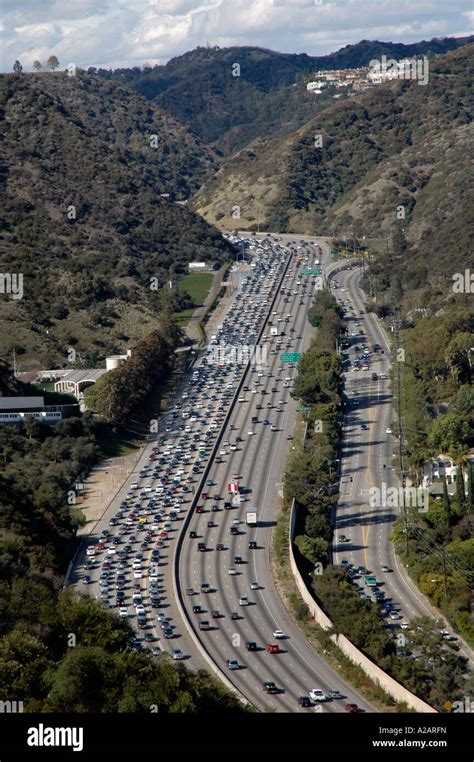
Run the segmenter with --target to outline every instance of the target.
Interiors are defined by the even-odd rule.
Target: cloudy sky
[[[2,19],[0,23],[0,71],[11,71],[14,60],[19,58],[25,70],[30,70],[35,59],[45,61],[50,54],[55,54],[64,68],[71,62],[81,67],[94,66],[112,67],[164,63],[170,58],[207,43],[221,46],[255,45],[283,52],[304,52],[315,55],[327,53],[363,39],[409,42],[446,36],[463,36],[472,32],[474,19],[471,0],[0,0]]]

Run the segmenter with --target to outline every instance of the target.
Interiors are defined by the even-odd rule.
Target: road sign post
[[[301,352],[296,352],[294,353],[282,353],[282,362],[284,363],[288,363],[299,362],[301,358],[302,354]]]

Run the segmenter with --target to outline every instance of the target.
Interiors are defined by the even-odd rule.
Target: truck
[[[246,514],[246,522],[248,526],[257,526],[257,513],[254,511],[248,511]]]

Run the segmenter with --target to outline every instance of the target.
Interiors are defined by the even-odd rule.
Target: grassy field
[[[212,285],[214,274],[209,272],[197,272],[188,274],[179,279],[179,288],[187,291],[194,301],[197,306],[202,305],[208,294]],[[184,328],[189,319],[194,315],[195,308],[177,312],[174,316],[179,326]]]
[[[194,273],[190,273],[179,279],[179,288],[187,291],[197,305],[202,305],[211,287],[214,275],[212,272],[196,272]]]

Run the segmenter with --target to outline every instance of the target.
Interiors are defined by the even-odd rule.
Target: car
[[[169,627],[167,627],[163,630],[163,634],[166,639],[170,639],[173,638],[174,635],[173,630]]]
[[[235,659],[227,659],[227,668],[230,670],[239,670],[240,666],[239,662]]]
[[[391,568],[387,565],[386,566],[385,564],[381,566],[381,571],[386,573],[391,572]]]
[[[279,690],[276,685],[273,681],[265,681],[262,686],[264,692],[271,694],[274,694],[279,692]]]
[[[235,567],[229,567],[228,572],[229,575],[237,575],[238,572],[237,571]]]
[[[245,643],[245,647],[247,651],[251,651],[251,652],[259,650],[256,642],[254,641],[248,641]]]
[[[399,614],[395,611],[391,610],[389,614],[389,618],[392,620],[399,620],[400,618]]]
[[[252,581],[250,584],[250,589],[253,590],[259,590],[260,588],[259,583],[255,581]]]
[[[201,592],[205,593],[209,593],[211,592],[211,588],[209,584],[209,583],[204,582],[202,583],[201,584]]]
[[[219,611],[217,610],[212,610],[211,613],[211,618],[216,619],[221,617],[221,615]]]
[[[300,696],[298,699],[298,705],[302,706],[303,707],[311,707],[312,705],[311,699],[307,696]]]
[[[328,695],[330,699],[336,700],[344,698],[343,697],[339,690],[335,689],[331,690],[330,690]]]
[[[198,536],[196,531],[192,530],[189,533],[189,538],[192,539],[196,539],[197,537]]]
[[[241,595],[239,599],[239,605],[242,606],[247,606],[248,604],[248,599],[247,595]]]
[[[89,584],[91,580],[90,581],[90,576],[86,575],[82,578],[83,585],[84,584]]]
[[[172,656],[173,660],[180,660],[184,659],[184,655],[181,649],[173,649],[172,652]]]
[[[276,639],[286,639],[287,637],[287,635],[281,630],[278,629],[273,632],[273,637]]]
[[[155,638],[152,633],[148,632],[146,632],[144,637],[147,642],[154,642]]]
[[[276,654],[280,653],[280,649],[278,645],[279,644],[268,644],[266,648],[267,651],[272,654]]]
[[[257,543],[255,540],[251,540],[248,545],[249,549],[257,549]]]
[[[322,702],[327,700],[327,698],[323,691],[320,689],[314,689],[309,692],[309,695],[312,701],[318,703],[318,702]]]
[[[124,617],[128,617],[128,611],[127,607],[123,606],[122,605],[119,609],[119,616]]]
[[[188,595],[194,595],[195,593],[194,589],[192,588],[186,588],[185,592],[187,596]]]
[[[231,620],[239,620],[240,618],[240,614],[237,612],[231,612]]]
[[[352,713],[358,713],[362,711],[358,706],[358,705],[354,703],[350,703],[345,706],[345,711]]]
[[[400,624],[401,629],[405,630],[409,629],[410,626],[408,622],[404,621],[403,620]]]

